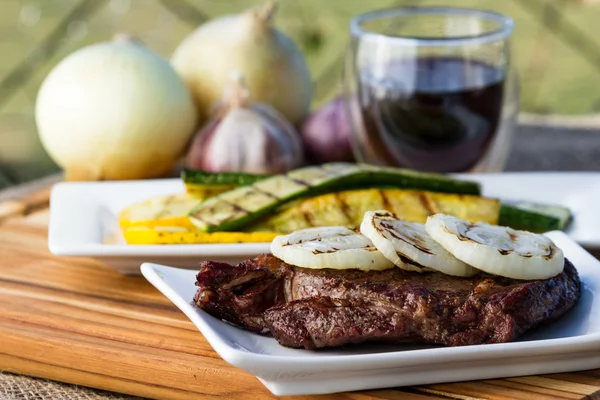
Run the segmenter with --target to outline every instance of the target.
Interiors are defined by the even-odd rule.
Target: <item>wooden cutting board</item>
[[[47,250],[48,193],[46,189],[32,194],[22,193],[16,199],[0,202],[0,369],[13,372],[145,397],[168,399],[270,399],[275,398],[255,377],[224,362],[183,314],[141,277],[125,277],[93,260],[81,258],[62,258],[54,256]],[[579,399],[600,398],[600,370],[575,373],[468,382],[318,396],[302,396],[296,398],[329,400],[354,399],[449,399]]]

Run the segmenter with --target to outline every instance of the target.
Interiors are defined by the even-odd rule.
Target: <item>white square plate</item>
[[[117,216],[126,206],[156,196],[180,193],[185,189],[180,179],[109,182],[59,183],[52,189],[50,207],[49,248],[54,254],[62,256],[79,256],[94,257],[126,274],[139,274],[139,265],[143,262],[152,262],[186,268],[196,268],[199,261],[208,259],[229,262],[237,262],[268,251],[269,247],[267,243],[226,244],[148,245],[106,244],[106,238],[119,232]],[[574,212],[574,222],[567,232],[572,239],[589,248],[600,248],[600,207],[600,173],[504,173],[500,174],[478,174],[457,176],[481,182],[485,196],[516,200],[526,200],[560,204],[568,207]]]
[[[577,268],[583,284],[582,296],[578,304],[560,320],[532,331],[518,341],[510,343],[456,347],[440,347],[393,345],[363,345],[332,350],[313,351],[285,348],[273,339],[245,331],[214,318],[191,304],[196,290],[194,286],[196,271],[146,263],[141,266],[142,275],[188,316],[215,350],[225,361],[254,375],[276,396],[318,394],[401,386],[543,374],[600,368],[600,262],[561,232],[552,232],[548,234]]]

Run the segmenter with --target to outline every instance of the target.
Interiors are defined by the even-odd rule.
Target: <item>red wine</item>
[[[454,58],[437,58],[431,57],[399,62],[378,68],[377,74],[361,76],[361,111],[367,134],[387,163],[426,171],[449,172],[469,171],[484,156],[492,141],[498,128],[502,110],[504,87],[504,71],[481,62]]]

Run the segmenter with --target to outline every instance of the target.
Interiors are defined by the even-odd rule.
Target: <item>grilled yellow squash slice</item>
[[[222,232],[208,233],[196,231],[190,231],[180,227],[156,227],[152,228],[142,227],[130,227],[123,229],[123,235],[127,244],[138,245],[187,244],[212,244],[235,243],[254,243],[271,242],[279,233],[263,232]]]
[[[186,193],[164,196],[154,198],[133,204],[122,211],[119,216],[119,223],[122,228],[133,227],[180,227],[189,230],[196,230],[189,220],[188,215],[189,211],[204,199],[198,196],[193,196]]]
[[[354,228],[359,226],[366,211],[379,210],[387,210],[408,221],[424,223],[429,215],[437,213],[444,213],[475,222],[485,222],[497,225],[501,201],[473,195],[465,195],[394,189],[364,189],[327,194],[293,202],[278,213],[264,219],[250,227],[247,231],[263,231],[289,233],[299,229],[318,226],[343,226]]]
[[[186,184],[186,193],[157,197],[133,204],[122,211],[119,216],[119,223],[122,228],[136,226],[149,228],[159,226],[167,227],[171,226],[176,227],[181,227],[191,230],[198,230],[189,220],[188,215],[191,209],[199,204],[204,200],[226,191],[233,189],[235,186],[227,185],[208,185]]]

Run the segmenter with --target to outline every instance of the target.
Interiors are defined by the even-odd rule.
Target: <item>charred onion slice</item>
[[[319,269],[329,268],[334,269],[382,270],[391,268],[395,265],[382,255],[368,238],[345,227],[319,227],[299,230],[287,235],[275,237],[271,244],[271,251],[273,255],[287,263],[299,267]]]
[[[550,239],[545,236],[524,231],[520,231],[505,227],[495,226],[484,223],[474,223],[444,214],[438,214],[428,217],[425,230],[440,244],[457,258],[476,268],[489,273],[509,278],[526,280],[545,279],[552,277],[562,272],[564,265],[564,253]]]
[[[400,268],[411,271],[424,272],[428,270],[436,270],[449,275],[467,277],[474,275],[479,271],[456,258],[430,237],[426,231],[424,224],[411,222],[399,219],[392,213],[388,211],[366,212],[360,228],[362,234],[368,237],[382,254]]]

